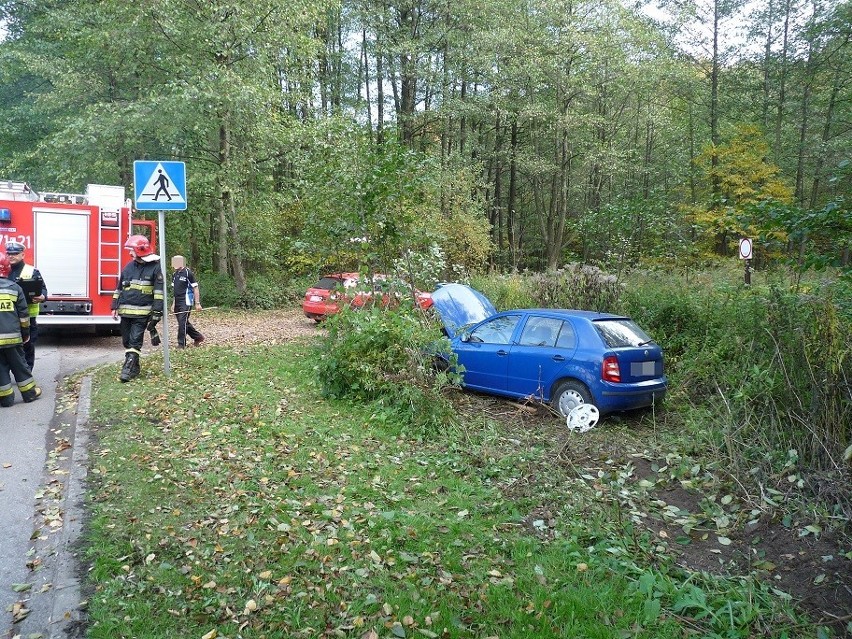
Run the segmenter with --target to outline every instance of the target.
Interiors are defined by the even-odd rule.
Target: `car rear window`
[[[338,278],[327,277],[322,277],[312,288],[327,290],[332,290],[343,286],[343,280]]]
[[[594,326],[606,344],[608,348],[631,347],[635,347],[644,345],[653,341],[636,323],[628,319],[614,319],[610,320],[599,320],[594,322]]]

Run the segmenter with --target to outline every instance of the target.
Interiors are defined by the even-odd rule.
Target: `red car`
[[[373,291],[365,290],[365,286],[359,286],[360,278],[359,273],[335,273],[322,276],[318,282],[307,290],[302,305],[305,316],[319,323],[326,317],[338,313],[343,306],[362,307],[371,298],[374,292],[382,294],[382,306],[390,305],[391,295],[384,290],[382,283],[388,280],[388,276],[376,273],[373,277]],[[431,294],[415,290],[417,305],[424,309],[432,306]]]

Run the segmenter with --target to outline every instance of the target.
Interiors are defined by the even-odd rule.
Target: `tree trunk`
[[[492,203],[492,211],[491,215],[492,223],[492,232],[496,233],[495,240],[495,244],[500,252],[504,253],[506,248],[503,229],[502,198],[502,164],[501,160],[502,146],[502,127],[500,115],[498,111],[495,126],[494,157],[494,191]]]
[[[806,150],[806,139],[808,127],[811,89],[812,89],[812,79],[815,72],[813,54],[813,43],[809,41],[808,52],[808,56],[805,68],[805,73],[806,77],[803,88],[803,93],[801,101],[801,113],[799,133],[795,187],[795,197],[797,202],[800,206],[804,205],[805,198],[804,189],[804,166]]]
[[[508,240],[512,263],[513,268],[517,269],[520,256],[520,240],[517,233],[516,204],[517,188],[517,170],[516,157],[518,142],[518,127],[516,118],[513,117],[511,122],[510,137],[509,189],[507,207],[507,226]]]
[[[764,130],[768,130],[769,122],[770,84],[770,69],[772,57],[771,53],[773,20],[774,16],[774,0],[768,0],[767,17],[767,31],[764,46],[763,67],[763,87],[762,120]]]
[[[825,118],[822,134],[822,149],[827,148],[830,138],[834,110],[841,83],[840,76],[840,69],[838,68],[835,72],[833,84]],[[825,154],[821,152],[816,154],[814,173],[809,205],[811,209],[816,209],[818,198],[821,181],[821,174],[824,166],[825,158]]]
[[[789,32],[789,26],[791,7],[791,0],[786,0],[785,5],[785,12],[783,32],[779,84],[779,91],[778,102],[776,110],[775,135],[774,155],[776,163],[779,163],[782,153],[782,127],[786,96],[786,82]]]
[[[376,37],[376,93],[377,97],[376,122],[376,139],[379,146],[383,145],[384,141],[384,104],[385,100],[384,87],[385,74],[383,61],[384,55],[382,45],[381,34],[377,30]]]
[[[230,143],[230,131],[227,124],[227,118],[222,116],[219,131],[219,184],[221,204],[220,208],[219,273],[227,275],[229,263],[233,275],[238,294],[243,295],[246,291],[246,279],[242,261],[242,256],[236,216],[236,210],[230,185],[227,184],[230,165],[231,148]]]
[[[363,77],[365,96],[366,126],[368,131],[369,139],[373,140],[372,114],[371,110],[370,89],[370,78],[369,61],[367,45],[367,34],[366,29],[362,29],[362,53]]]

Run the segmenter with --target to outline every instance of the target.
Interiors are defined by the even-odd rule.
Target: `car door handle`
[[[508,355],[508,352],[504,350],[500,349],[502,350],[497,351],[496,354],[501,357],[504,356]]]
[[[553,361],[560,362],[565,361],[565,357],[561,355],[554,355],[552,358]]]

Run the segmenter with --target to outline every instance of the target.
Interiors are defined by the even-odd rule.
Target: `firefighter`
[[[15,281],[24,289],[28,291],[27,298],[30,321],[30,340],[24,343],[23,348],[26,362],[31,371],[34,369],[35,353],[35,344],[38,338],[37,318],[40,311],[40,303],[46,300],[48,292],[40,271],[24,261],[25,246],[21,242],[9,241],[5,246],[11,267],[9,278]],[[32,292],[38,293],[33,296]]]
[[[33,378],[31,369],[27,366],[22,347],[30,338],[30,321],[25,294],[19,285],[10,278],[11,262],[7,254],[0,252],[0,407],[11,407],[14,402],[14,392],[11,375],[14,375],[24,402],[30,403],[41,396],[42,392]]]
[[[114,318],[122,318],[120,327],[125,354],[125,359],[120,375],[120,380],[126,383],[140,374],[140,357],[145,331],[149,324],[154,324],[162,318],[164,299],[164,282],[158,255],[154,254],[149,241],[144,235],[130,235],[124,245],[133,259],[122,270],[118,287],[114,293],[111,307]]]

